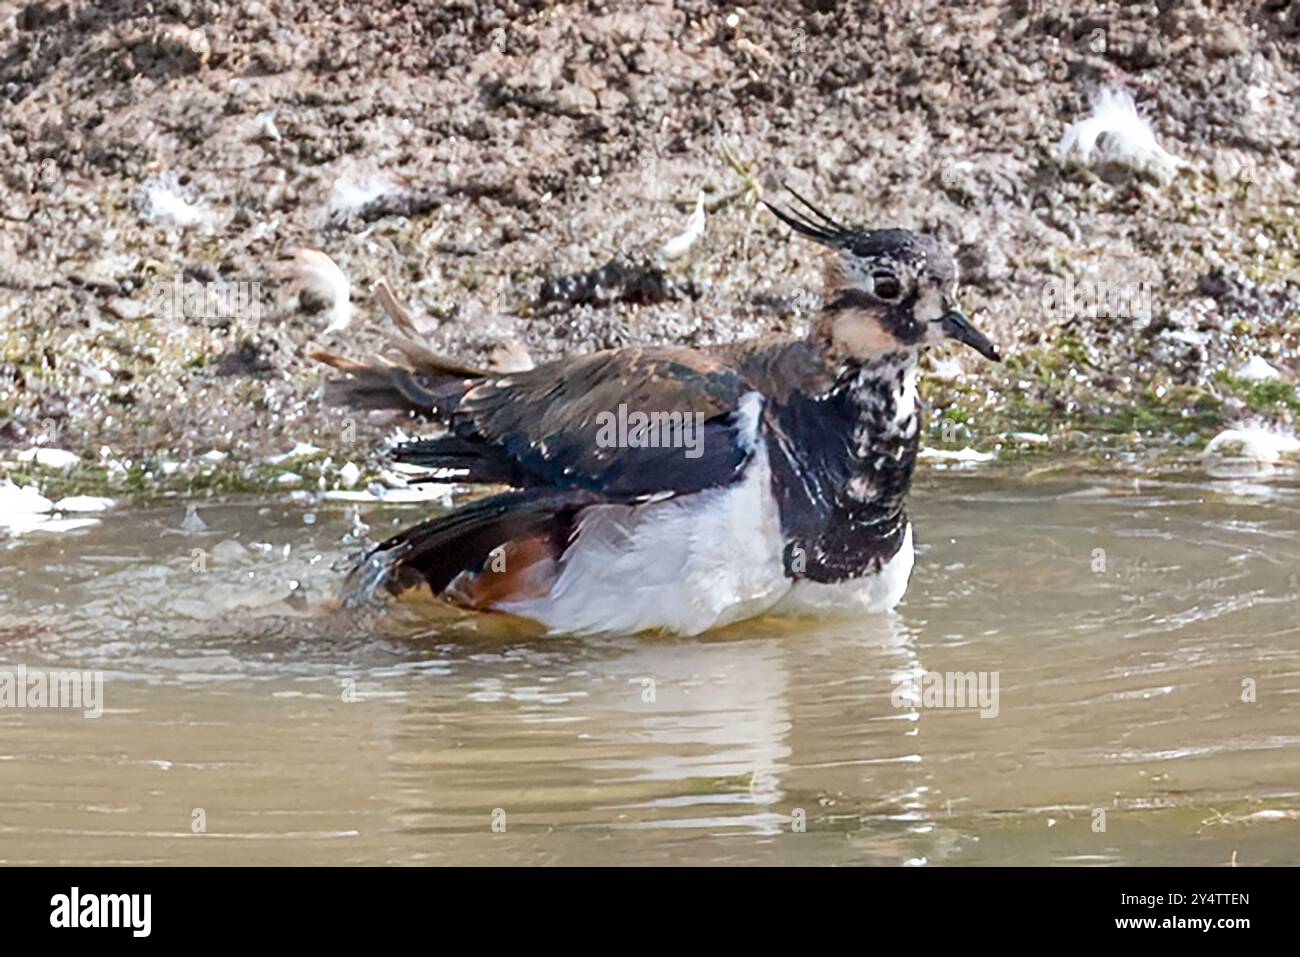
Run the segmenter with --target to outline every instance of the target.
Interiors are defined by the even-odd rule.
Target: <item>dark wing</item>
[[[450,432],[445,436],[408,443],[394,451],[396,460],[434,469],[457,469],[459,479],[527,487],[589,489],[619,500],[692,492],[730,482],[738,476],[753,449],[763,399],[735,369],[716,356],[688,349],[664,347],[614,350],[558,361],[525,372],[484,379],[467,390],[446,418]]]

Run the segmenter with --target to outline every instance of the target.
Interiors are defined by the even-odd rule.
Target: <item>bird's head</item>
[[[957,267],[953,258],[934,237],[898,229],[853,229],[842,226],[791,190],[792,193],[817,219],[765,203],[772,212],[798,232],[828,248],[823,312],[817,329],[837,350],[858,361],[901,350],[919,349],[951,339],[965,343],[990,360],[1001,361],[995,347],[956,306]]]

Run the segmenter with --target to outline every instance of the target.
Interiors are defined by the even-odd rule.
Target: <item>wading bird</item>
[[[921,408],[916,389],[917,361],[926,348],[952,338],[997,361],[995,348],[954,304],[957,272],[953,258],[934,238],[899,229],[848,229],[795,194],[808,213],[769,208],[795,231],[827,248],[823,305],[804,338],[775,337],[695,349],[667,346],[625,348],[563,358],[520,373],[496,374],[446,361],[409,342],[400,343],[403,362],[364,364],[319,351],[315,357],[349,374],[330,385],[336,398],[356,406],[413,410],[445,424],[446,433],[400,445],[393,458],[463,482],[510,488],[407,529],[377,546],[353,572],[352,594],[420,588],[463,608],[523,615],[560,634],[659,631],[690,635],[755,615],[886,611],[902,599],[913,564],[912,531],[905,506],[920,441]]]

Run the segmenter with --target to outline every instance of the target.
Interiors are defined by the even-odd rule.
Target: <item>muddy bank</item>
[[[323,409],[312,345],[359,354],[390,328],[368,290],[385,277],[438,350],[481,360],[501,341],[520,340],[536,359],[643,340],[700,343],[801,328],[817,303],[817,256],[756,204],[787,180],[848,221],[933,231],[959,251],[965,306],[1011,358],[998,368],[961,354],[936,357],[929,381],[932,445],[993,451],[1204,442],[1220,425],[1253,416],[1288,427],[1300,409],[1294,383],[1300,363],[1297,191],[1300,16],[1294,3],[1156,3],[1092,12],[1093,4],[756,3],[739,10],[706,3],[488,3],[74,2],[0,5],[0,171],[5,189],[0,255],[0,472],[67,492],[110,483],[125,493],[337,487],[379,475],[373,446],[392,426]],[[1125,86],[1149,114],[1160,144],[1186,163],[1168,185],[1121,173],[1062,167],[1056,144],[1101,86]],[[286,282],[283,263],[302,245],[328,252],[352,281],[350,324]],[[1146,285],[1149,307],[1137,315],[1096,316],[1048,307],[1044,290],[1059,281]],[[683,229],[701,191],[708,213],[704,234],[682,257],[663,259],[662,245]],[[15,458],[35,445],[71,451],[79,461],[59,471]],[[167,298],[175,284],[241,290],[233,300]],[[1041,433],[1046,443],[1006,440],[1006,432]],[[1277,377],[1251,379],[1257,359]],[[293,462],[267,460],[298,446]]]

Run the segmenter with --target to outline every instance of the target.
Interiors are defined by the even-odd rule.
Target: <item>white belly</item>
[[[573,634],[659,630],[691,635],[767,611],[791,588],[784,574],[779,514],[771,492],[767,448],[760,442],[741,481],[729,486],[639,506],[595,506],[584,511],[575,539],[565,554],[561,573],[546,598],[503,604],[499,609],[539,620],[553,632]]]
[[[910,524],[899,552],[876,575],[829,584],[787,579],[783,562],[784,545],[776,501],[772,494],[766,448],[760,445],[741,481],[731,486],[639,506],[606,505],[587,508],[563,560],[563,570],[545,598],[501,604],[498,609],[538,620],[555,634],[630,633],[655,629],[688,636],[768,612],[795,617],[889,611],[901,600],[914,562]]]

